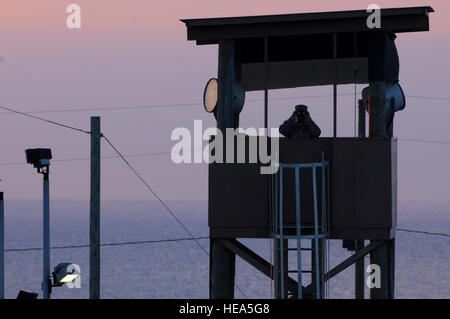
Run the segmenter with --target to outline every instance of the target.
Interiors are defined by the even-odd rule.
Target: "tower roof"
[[[195,40],[199,44],[216,44],[219,40],[228,39],[255,38],[269,36],[276,36],[299,35],[372,31],[367,26],[367,18],[372,13],[365,10],[345,11],[272,15],[193,19],[181,19],[186,24],[188,40]],[[427,5],[422,7],[412,7],[381,9],[381,30],[397,33],[403,32],[429,31],[429,25],[428,13],[435,11]]]

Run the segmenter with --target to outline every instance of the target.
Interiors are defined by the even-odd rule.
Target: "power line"
[[[154,156],[167,155],[172,153],[167,151],[165,152],[160,152],[142,153],[130,154],[124,155],[127,157],[145,157]],[[53,159],[52,162],[69,162],[84,161],[88,161],[91,159],[89,158],[70,158],[66,159]],[[0,163],[0,166],[4,166],[23,165],[28,165],[23,161],[19,162],[10,162]],[[115,159],[120,158],[120,157],[116,155],[112,155],[110,156],[102,156],[101,159]]]
[[[81,132],[88,134],[90,134],[90,132],[88,131],[64,124],[50,120],[35,116],[19,111],[7,107],[1,106],[0,107],[2,109],[4,109],[14,113],[42,121],[55,125],[73,130]]]
[[[54,113],[77,112],[102,111],[128,110],[137,109],[137,110],[142,109],[165,108],[180,107],[199,106],[202,104],[197,102],[198,103],[189,103],[167,104],[158,104],[138,106],[134,105],[126,106],[97,107],[87,108],[72,108],[52,110],[35,110],[27,112],[24,114],[49,113]],[[317,95],[290,97],[271,98],[270,100],[286,100],[308,98],[320,98],[329,97],[333,95],[327,94],[322,95]],[[248,99],[247,102],[258,102],[263,101],[263,99]],[[353,93],[341,93],[340,96],[353,95]],[[12,113],[10,112],[16,113],[13,111],[0,113],[0,114],[4,115]]]
[[[149,244],[160,243],[185,241],[196,240],[208,239],[210,236],[203,236],[205,237],[187,238],[182,238],[168,239],[158,240],[136,241],[124,242],[108,243],[100,244],[100,246],[119,246],[128,245]],[[32,247],[28,248],[5,249],[5,252],[13,252],[34,251],[39,251],[43,249],[42,247]],[[56,246],[50,248],[52,249],[65,249],[86,248],[90,247],[89,243],[84,245],[76,245]]]
[[[158,152],[140,153],[127,154],[123,155],[127,158],[132,157],[148,157],[155,156],[168,155],[172,153],[171,151],[166,151],[162,152]],[[65,159],[53,159],[52,162],[69,162],[84,161],[88,161],[91,159],[89,158],[69,158]],[[10,162],[0,163],[0,166],[9,166],[22,165],[26,165],[28,164],[23,161],[19,161],[21,162]],[[112,155],[110,156],[101,156],[101,159],[116,159],[121,157],[117,155]],[[203,150],[195,150],[185,151],[186,153],[199,152],[203,152]]]
[[[402,138],[398,138],[399,140],[409,142],[426,143],[433,144],[437,144],[450,145],[450,142],[446,141],[432,140],[424,140],[418,139]]]
[[[408,142],[435,144],[450,145],[450,141],[430,140],[413,139],[407,138],[397,138],[398,140]],[[126,154],[123,156],[127,158],[132,157],[148,157],[166,155],[172,154],[169,150],[164,152],[158,152],[140,153]],[[53,162],[68,162],[85,161],[89,161],[91,158],[69,158],[67,159],[53,159]],[[26,163],[22,161],[20,162],[10,162],[0,163],[0,166],[9,166],[22,165],[26,165]],[[101,159],[116,159],[121,157],[117,155],[112,155],[110,156],[102,156]],[[189,152],[197,152],[197,151],[201,152],[203,150],[192,150]]]
[[[450,97],[441,97],[425,96],[406,96],[409,98],[421,99],[432,100],[446,101],[450,101]]]
[[[31,115],[29,114],[50,113],[82,112],[99,111],[109,111],[132,110],[139,110],[159,108],[170,108],[183,107],[198,106],[202,104],[197,102],[198,103],[189,103],[167,104],[138,105],[102,107],[80,108],[74,108],[58,109],[54,110],[48,109],[28,111],[24,114]],[[321,95],[311,95],[288,97],[270,98],[270,101],[276,101],[297,99],[318,98],[322,98],[331,97],[331,94],[323,94]],[[420,99],[430,100],[445,101],[450,101],[449,97],[416,96],[407,96],[407,98]],[[263,101],[263,99],[248,99],[247,102],[259,102]],[[354,96],[354,93],[342,93],[338,96]],[[18,113],[11,110],[7,112],[0,113],[1,115],[5,115],[13,113]],[[9,109],[4,107],[2,108],[7,110]]]
[[[50,109],[46,110],[40,110],[30,111],[26,114],[41,113],[54,113],[77,112],[101,111],[127,110],[136,109],[168,108],[175,107],[197,106],[201,103],[184,103],[180,104],[165,104],[145,105],[141,106],[133,105],[128,106],[106,107],[80,108],[74,108],[51,110]],[[2,114],[11,114],[8,112],[3,112]]]
[[[103,133],[102,136],[105,140],[117,154],[138,178],[154,196],[165,208],[172,216],[180,226],[184,229],[186,233],[188,233],[191,238],[195,238],[194,236],[189,230],[180,220],[176,215],[165,203],[156,193],[153,189],[134,168],[128,161],[118,150]],[[196,242],[201,249],[206,253],[208,253],[207,252],[203,246],[197,241]]]
[[[189,230],[181,221],[176,215],[166,204],[157,194],[153,189],[143,178],[136,170],[118,150],[107,137],[103,133],[101,135],[111,147],[120,157],[124,162],[130,169],[146,187],[153,195],[163,206],[170,214],[175,220],[185,231],[196,243],[205,254],[209,256],[208,252],[200,243]],[[236,285],[235,286],[244,297],[247,298],[246,294]]]
[[[156,240],[136,241],[122,242],[108,243],[100,244],[100,246],[120,246],[129,245],[150,244],[159,243],[174,242],[196,240],[200,240],[209,239],[209,236],[205,236],[201,237],[196,237],[166,239]],[[395,230],[397,231],[420,234],[446,237],[450,237],[450,234],[424,231],[398,228]],[[28,247],[26,248],[21,248],[5,249],[5,252],[12,252],[35,251],[39,251],[43,249],[42,247]],[[83,245],[76,245],[54,246],[50,249],[70,249],[85,248],[89,248],[90,246],[88,243]]]
[[[427,235],[433,235],[437,236],[450,237],[450,234],[441,233],[431,232],[417,230],[413,230],[397,228],[396,230],[399,231],[413,233],[415,233]]]

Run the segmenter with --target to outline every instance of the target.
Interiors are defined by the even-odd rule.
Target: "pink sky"
[[[88,129],[90,115],[102,115],[102,129],[124,153],[168,152],[173,144],[170,140],[171,129],[181,126],[191,128],[195,119],[204,119],[205,125],[214,126],[213,118],[204,112],[200,104],[203,87],[209,77],[217,76],[217,48],[213,46],[198,47],[186,40],[186,28],[178,19],[189,18],[361,9],[374,2],[359,1],[265,1],[214,1],[82,0],[78,1],[46,0],[33,1],[17,0],[1,0],[0,5],[0,105],[10,106],[25,111],[35,110],[186,103],[199,102],[199,107],[103,112],[46,113],[37,115]],[[432,5],[436,12],[431,15],[431,32],[400,34],[397,40],[401,66],[400,78],[407,95],[418,95],[450,97],[448,53],[450,48],[449,20],[450,1],[375,1],[382,7]],[[404,200],[448,201],[450,146],[399,142],[399,199]],[[0,114],[0,163],[24,162],[24,148],[51,145],[56,159],[89,157],[89,141],[87,136],[12,115]],[[207,199],[207,171],[205,165],[175,166],[168,156],[131,158],[131,161],[165,199]],[[450,140],[450,114],[449,101],[408,99],[407,109],[396,117],[395,136],[409,138]],[[75,162],[55,162],[52,168],[52,199],[89,198],[89,161]],[[147,191],[119,160],[103,160],[102,197],[112,199],[151,199]],[[41,198],[40,179],[31,167],[24,165],[0,166],[0,187],[8,198]],[[326,135],[330,133],[330,113],[331,99],[310,99],[305,101]],[[353,131],[352,97],[341,97],[338,102],[342,105],[338,128],[340,136],[349,136]],[[262,126],[261,103],[248,103],[242,114],[242,124],[248,126]],[[67,14],[64,9],[71,3],[80,4],[82,11],[82,30],[68,30],[65,24]],[[277,126],[289,114],[292,101],[284,102],[273,101],[270,116],[271,126]],[[330,87],[271,92],[270,96],[297,96],[330,93]],[[111,150],[103,143],[103,155],[112,155]],[[353,92],[353,87],[341,87],[339,92]],[[248,98],[261,98],[261,93],[251,93]],[[431,158],[429,170],[423,166]]]
[[[275,14],[291,13],[365,9],[370,3],[375,3],[383,8],[396,7],[424,6],[431,5],[436,11],[432,20],[432,34],[448,33],[450,23],[445,12],[449,11],[450,3],[444,0],[432,1],[409,0],[405,1],[388,1],[384,0],[374,1],[346,0],[336,1],[332,0],[302,1],[295,0],[275,1],[270,0],[248,1],[242,1],[232,0],[225,2],[214,0],[195,0],[189,1],[169,0],[165,1],[143,0],[98,0],[94,1],[86,0],[73,1],[51,0],[28,1],[24,0],[5,0],[0,3],[0,29],[5,30],[16,30],[67,31],[65,25],[66,14],[65,10],[68,4],[75,3],[80,5],[83,11],[83,26],[90,31],[97,30],[102,30],[107,33],[117,30],[132,29],[167,37],[174,36],[183,26],[177,21],[182,18],[197,18],[248,15]]]

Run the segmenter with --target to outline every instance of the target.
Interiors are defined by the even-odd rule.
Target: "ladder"
[[[329,163],[324,160],[324,156],[322,152],[322,161],[317,163],[285,164],[280,164],[278,172],[272,175],[271,191],[272,195],[271,206],[272,215],[271,230],[272,237],[275,241],[274,254],[274,265],[275,297],[283,299],[288,298],[324,298],[325,288],[326,241],[328,237],[329,219],[329,202],[328,198],[329,190]],[[301,225],[301,200],[306,200],[301,195],[300,188],[301,182],[300,169],[312,171],[313,206],[313,225]],[[292,186],[283,182],[283,172],[287,174],[295,173],[295,224],[286,224],[285,219],[285,212],[283,208],[283,188]],[[311,253],[311,269],[302,269],[302,254],[305,250]],[[310,274],[311,280],[310,290],[304,293],[303,279],[305,274]],[[296,269],[289,269],[289,252],[296,252]],[[293,291],[291,276],[292,272],[297,275],[297,291]],[[311,247],[302,247],[302,240],[311,240]],[[293,240],[297,243],[295,247],[289,248],[289,240]],[[321,203],[320,212],[321,218],[319,218],[318,196]],[[320,191],[317,190],[318,178],[320,178]],[[321,170],[319,175],[316,171]]]

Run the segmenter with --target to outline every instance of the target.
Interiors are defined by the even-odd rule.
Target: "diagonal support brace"
[[[272,279],[274,279],[274,269],[273,265],[260,256],[238,241],[234,239],[215,238],[222,245],[240,257],[267,276]],[[294,293],[298,291],[298,283],[293,279],[289,277],[287,283],[288,290]]]
[[[325,274],[325,281],[330,279],[338,274],[350,266],[357,261],[362,258],[381,245],[384,242],[380,242],[376,241],[378,242],[372,242],[368,245],[364,247],[348,258],[335,267]],[[308,285],[305,289],[312,289],[312,285]]]

